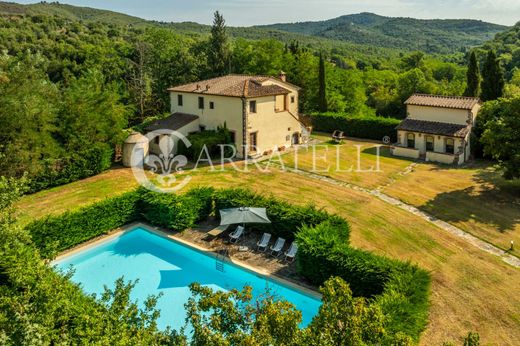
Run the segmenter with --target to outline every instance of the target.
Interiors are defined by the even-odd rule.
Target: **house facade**
[[[306,142],[309,129],[301,122],[298,106],[298,93],[300,88],[287,82],[283,71],[278,78],[267,76],[228,75],[207,80],[176,86],[169,89],[171,104],[171,115],[148,126],[147,131],[162,129],[176,130],[186,136],[191,133],[204,130],[214,130],[225,125],[232,135],[238,158],[245,158],[256,157],[269,153],[273,150],[283,150],[293,145]],[[150,144],[150,152],[157,151],[158,141]]]
[[[391,148],[392,155],[448,164],[462,164],[470,158],[471,148],[470,136],[480,107],[480,99],[471,97],[439,96],[435,95],[414,94],[405,102],[407,109],[407,117],[397,126],[398,138],[397,142]]]

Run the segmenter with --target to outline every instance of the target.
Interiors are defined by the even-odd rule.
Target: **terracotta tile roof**
[[[405,101],[405,105],[409,105],[426,106],[448,108],[457,109],[466,109],[471,110],[476,104],[480,103],[479,98],[471,97],[447,96],[434,95],[422,94],[414,94]]]
[[[395,128],[398,130],[402,130],[407,131],[446,136],[463,138],[467,135],[471,128],[467,125],[463,125],[447,123],[427,121],[412,119],[405,119]]]
[[[254,97],[287,94],[291,91],[277,84],[267,85],[260,84],[275,77],[261,76],[235,75],[227,75],[221,77],[190,83],[169,88],[168,91],[188,92],[202,94],[227,96],[238,97]]]
[[[199,117],[195,115],[177,112],[165,118],[157,120],[144,129],[147,131],[152,131],[161,129],[178,130],[181,128],[198,119]]]

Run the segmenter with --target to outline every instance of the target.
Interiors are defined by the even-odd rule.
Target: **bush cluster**
[[[225,189],[215,191],[214,196],[215,206],[215,210],[248,206],[265,207],[267,211],[267,215],[272,222],[269,224],[255,225],[254,227],[260,231],[270,232],[275,236],[283,237],[288,240],[293,240],[295,237],[295,232],[303,225],[316,225],[326,220],[331,217],[328,213],[312,205],[302,206],[296,206],[272,197],[267,197],[245,189]],[[347,233],[345,238],[348,243],[348,224],[341,218],[334,216],[335,222],[343,225]]]
[[[221,145],[228,144],[233,144],[232,135],[230,131],[225,126],[219,128],[216,130],[206,130],[188,135],[187,138],[191,144],[191,146],[187,148],[183,141],[178,142],[179,147],[178,149],[178,153],[186,156],[189,160],[196,161],[199,157],[203,158],[207,158],[208,153],[211,158],[219,158],[224,154],[225,158],[231,156],[233,149],[228,146],[224,147],[224,152],[223,154]],[[207,149],[207,153],[203,153],[204,145]]]
[[[427,321],[429,283],[430,278],[428,273],[411,264],[390,259],[350,247],[349,242],[350,228],[346,221],[313,206],[295,206],[272,197],[268,197],[243,189],[226,189],[198,188],[181,195],[157,193],[141,189],[59,216],[51,216],[33,223],[27,227],[36,245],[47,258],[60,251],[133,221],[143,220],[155,225],[181,231],[206,218],[221,209],[245,206],[265,207],[272,224],[257,225],[253,228],[260,232],[267,231],[278,237],[283,237],[290,241],[294,239],[298,242],[297,267],[300,274],[315,285],[321,285],[332,276],[338,276],[348,282],[354,295],[368,298],[372,304],[377,304],[388,317],[387,328],[393,333],[404,332],[417,340]]]
[[[40,250],[42,257],[49,258],[58,252],[62,251],[131,222],[136,221],[139,217],[137,205],[140,199],[140,195],[139,191],[132,191],[82,208],[76,211],[69,212],[56,216],[51,215],[28,224],[26,228],[31,235],[33,241]]]
[[[317,131],[332,133],[336,130],[343,131],[346,136],[360,138],[371,139],[381,141],[385,136],[389,136],[392,142],[397,142],[397,132],[395,128],[401,121],[394,118],[389,118],[372,115],[351,115],[343,113],[332,113],[315,113],[311,114],[313,129]]]
[[[212,206],[212,194],[213,190],[208,188],[195,189],[183,195],[159,193],[143,190],[141,192],[140,210],[144,219],[154,225],[168,228],[177,231],[182,231],[190,227],[194,226],[196,222],[207,218],[211,212]]]
[[[413,265],[373,254],[369,252],[352,248],[344,241],[345,233],[343,229],[328,220],[314,227],[304,226],[297,234],[297,240],[299,247],[297,262],[299,273],[316,285],[321,285],[332,276],[340,277],[348,282],[354,296],[361,296],[370,298],[374,304],[378,304],[386,315],[388,319],[387,326],[391,334],[404,332],[417,340],[427,321],[428,303],[428,296],[430,281],[429,273]]]
[[[80,153],[76,153],[58,160],[49,160],[43,163],[43,171],[30,180],[29,192],[32,193],[48,188],[65,184],[98,174],[110,168],[113,156],[113,151],[108,144],[103,144],[99,143],[94,145],[90,148]]]

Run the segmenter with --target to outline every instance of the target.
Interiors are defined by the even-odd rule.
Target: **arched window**
[[[454,140],[455,139],[450,138],[446,139],[446,153],[454,154]]]
[[[410,148],[415,148],[415,135],[412,133],[408,133],[407,136],[407,147]]]
[[[426,136],[426,151],[434,151],[434,137],[432,136]]]

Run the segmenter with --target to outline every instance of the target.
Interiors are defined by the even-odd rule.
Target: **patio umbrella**
[[[259,208],[241,207],[239,208],[234,208],[224,209],[220,210],[221,221],[221,225],[239,224],[252,223],[272,223],[267,216],[265,208]]]

